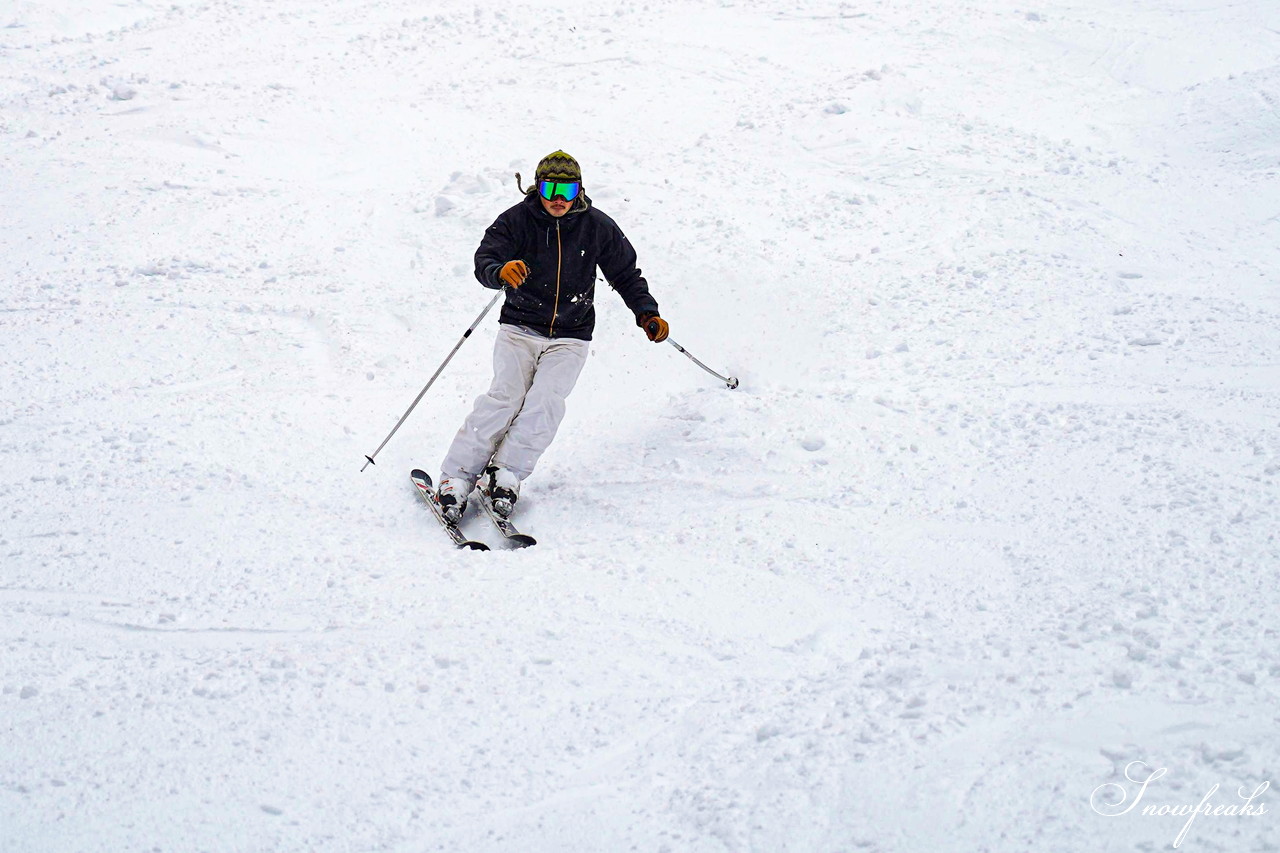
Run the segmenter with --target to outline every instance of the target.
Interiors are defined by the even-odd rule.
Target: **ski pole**
[[[667,341],[679,351],[685,355],[705,371],[725,382],[729,389],[736,389],[739,384],[738,379],[734,377],[726,377],[721,375],[710,368],[695,357],[673,339],[668,338]]]
[[[375,458],[395,434],[409,416],[462,345],[496,303],[503,294],[500,290],[488,304],[465,332],[396,424],[388,435],[373,453],[365,456],[367,462],[361,469],[362,473],[371,464],[375,464]]]

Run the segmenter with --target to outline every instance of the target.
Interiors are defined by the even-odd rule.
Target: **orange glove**
[[[650,340],[654,342],[663,342],[669,335],[669,324],[656,313],[646,313],[637,318],[637,324],[643,329]]]
[[[521,285],[529,274],[529,270],[527,264],[521,260],[513,260],[504,264],[499,273],[499,277],[502,282],[510,287],[517,288]]]

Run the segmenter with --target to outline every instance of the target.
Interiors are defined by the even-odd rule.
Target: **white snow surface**
[[[1186,817],[1140,814],[1142,805],[1228,804],[1280,775],[1280,10],[1274,0],[900,0],[493,4],[368,0],[18,0],[0,8],[0,401],[0,847],[5,851],[1142,851],[1171,849]],[[512,175],[559,147],[579,157],[589,193],[628,233],[676,341],[743,384],[731,392],[668,346],[653,346],[603,283],[596,340],[560,435],[522,495],[518,521],[542,542],[528,551],[457,552],[413,495],[408,469],[435,469],[472,399],[487,386],[495,311],[370,469],[359,469],[490,296],[472,278],[472,254],[487,223],[519,197]],[[1265,814],[1197,816],[1180,850],[1280,850],[1280,805],[1268,790]],[[1132,812],[1107,815],[1097,794],[1139,796],[1125,771],[1167,769]]]

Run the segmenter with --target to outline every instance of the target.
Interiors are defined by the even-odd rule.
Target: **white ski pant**
[[[488,392],[480,396],[453,440],[442,466],[443,477],[460,477],[474,483],[492,459],[493,464],[511,470],[521,481],[528,477],[554,438],[565,413],[565,399],[574,387],[587,358],[590,342],[574,339],[549,339],[507,324],[500,324],[494,350],[494,377]]]

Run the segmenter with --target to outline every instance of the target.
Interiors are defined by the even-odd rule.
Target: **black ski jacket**
[[[500,289],[504,286],[498,276],[503,265],[510,260],[524,260],[530,273],[520,288],[508,288],[499,322],[526,327],[547,337],[590,340],[595,324],[594,298],[597,265],[638,320],[645,313],[658,313],[658,307],[638,267],[636,252],[612,218],[593,207],[584,192],[567,214],[558,219],[545,211],[536,193],[529,193],[524,200],[503,212],[486,231],[475,255],[475,277],[487,288]]]

